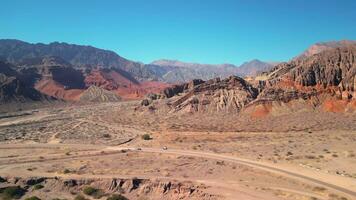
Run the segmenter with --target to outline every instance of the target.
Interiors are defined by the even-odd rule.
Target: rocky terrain
[[[208,111],[206,112],[219,111],[217,112],[235,111],[237,112],[257,97],[258,91],[243,79],[235,76],[222,80],[218,78],[207,81],[192,81],[188,86],[186,90],[187,92],[183,96],[171,103],[171,106],[177,111],[181,110],[185,110],[188,112]],[[185,92],[177,90],[173,92],[180,93]],[[169,89],[166,89],[164,92],[168,93]],[[172,94],[168,95],[171,96]]]
[[[323,52],[321,51],[329,50],[335,48],[341,47],[343,46],[356,44],[356,41],[352,40],[343,40],[339,41],[323,42],[321,42],[314,44],[311,46],[300,55],[293,59],[306,58],[316,54]]]
[[[355,112],[355,85],[356,65],[355,61],[356,53],[356,46],[348,44],[344,46],[326,50],[306,58],[302,58],[285,63],[281,63],[269,71],[263,74],[263,78],[258,77],[254,79],[246,81],[238,77],[231,77],[223,80],[217,79],[213,79],[209,81],[197,81],[187,84],[175,85],[163,91],[161,97],[166,98],[170,98],[174,97],[169,104],[172,111],[181,111],[184,107],[185,112],[208,111],[214,111],[219,112],[222,110],[233,111],[237,112],[242,111],[256,117],[266,115],[274,110],[282,110],[288,108],[293,111],[293,107],[302,107],[313,110],[317,109],[326,111],[337,112]]]

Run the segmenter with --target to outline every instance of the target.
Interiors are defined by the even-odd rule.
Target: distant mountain
[[[306,58],[311,56],[322,52],[323,51],[345,46],[352,45],[356,44],[356,40],[340,40],[342,41],[337,41],[323,42],[317,43],[311,46],[300,55],[294,58],[295,59]]]
[[[255,59],[248,62],[243,63],[238,69],[238,75],[243,77],[248,76],[255,76],[262,72],[268,71],[274,67],[274,65],[279,64],[275,62],[273,63],[263,62],[259,60]]]
[[[149,71],[143,64],[131,61],[121,57],[112,51],[100,49],[91,46],[87,46],[63,43],[55,42],[48,44],[44,44],[40,43],[34,44],[29,43],[18,40],[2,39],[0,41],[0,57],[11,63],[18,64],[27,59],[33,59],[35,58],[53,56],[58,57],[70,63],[75,68],[110,68],[121,69],[126,71],[139,80],[149,80],[158,79],[153,72]]]
[[[164,81],[173,83],[180,82],[186,82],[195,79],[209,80],[210,79],[219,77],[220,78],[224,78],[228,77],[232,75],[245,76],[253,76],[257,75],[257,73],[271,69],[273,66],[271,64],[257,60],[253,60],[245,63],[239,67],[231,64],[210,64],[188,63],[175,60],[168,60],[167,59],[154,61],[149,65],[154,66],[160,66],[160,75]]]

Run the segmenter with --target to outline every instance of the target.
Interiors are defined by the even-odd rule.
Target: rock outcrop
[[[294,60],[288,63],[285,63],[278,65],[268,73],[268,84],[273,87],[277,86],[286,88],[291,87],[297,88],[300,90],[305,90],[313,88],[319,91],[325,90],[329,88],[336,92],[342,93],[345,92],[348,99],[352,99],[355,94],[356,80],[355,82],[356,70],[356,45],[348,45],[324,51],[306,58]]]
[[[62,178],[38,177],[23,178],[19,177],[14,178],[12,177],[2,177],[1,179],[0,186],[5,188],[9,186],[17,186],[21,188],[28,188],[39,183],[49,190],[48,191],[47,196],[53,194],[58,195],[58,194],[67,196],[73,193],[80,193],[84,187],[90,186],[103,192],[107,197],[110,194],[118,193],[122,194],[129,199],[137,199],[141,197],[148,197],[151,199],[183,199],[181,200],[195,199],[214,200],[221,199],[221,196],[207,192],[208,187],[203,184],[197,184],[185,181],[181,182],[173,180],[145,179],[131,178],[133,179],[111,178],[96,178],[89,179],[91,178],[66,179]],[[30,196],[33,190],[24,190],[24,196]],[[41,198],[41,194],[37,193],[40,196]]]
[[[243,107],[252,101],[257,97],[258,93],[257,89],[253,87],[243,79],[236,76],[232,76],[226,79],[222,80],[218,79],[220,78],[210,80],[203,83],[197,85],[193,87],[181,97],[171,103],[172,108],[176,111],[185,110],[190,112],[205,111],[211,112],[218,111],[225,111],[232,112],[241,110]]]
[[[112,92],[96,86],[92,85],[80,95],[79,101],[86,102],[116,102],[121,100],[121,98],[116,94]]]

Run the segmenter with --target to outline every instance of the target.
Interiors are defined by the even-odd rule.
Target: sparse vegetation
[[[35,190],[38,190],[44,188],[44,186],[39,184],[37,184],[33,186],[34,191]]]
[[[317,186],[318,187],[314,187],[313,190],[313,191],[318,192],[325,192],[326,190],[326,188]]]
[[[315,159],[317,158],[313,155],[306,155],[305,158],[310,159]]]
[[[143,140],[150,140],[151,138],[149,134],[144,134],[141,136]]]
[[[104,194],[102,190],[94,188],[90,186],[88,186],[84,188],[83,191],[84,194],[91,196],[95,198],[102,198],[100,197],[104,196]]]
[[[11,186],[9,187],[0,189],[0,196],[3,200],[18,199],[19,199],[25,194],[26,190],[18,186]]]
[[[108,200],[128,200],[128,198],[126,198],[126,197],[119,194],[115,194],[111,195],[111,196],[106,199]]]
[[[83,193],[87,195],[91,195],[95,193],[95,192],[98,190],[92,187],[88,186],[83,189]]]
[[[65,174],[67,174],[71,172],[69,169],[64,169],[63,172]]]

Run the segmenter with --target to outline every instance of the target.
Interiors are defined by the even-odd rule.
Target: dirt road
[[[232,162],[249,166],[265,170],[276,173],[280,173],[289,177],[296,178],[305,182],[309,182],[343,193],[353,198],[356,198],[356,192],[347,188],[337,185],[320,180],[316,178],[307,176],[299,173],[278,167],[267,164],[240,158],[235,157],[211,153],[194,151],[183,150],[173,149],[169,149],[163,150],[165,149],[151,148],[135,148],[129,147],[131,148],[117,147],[109,147],[106,149],[113,150],[131,150],[140,152],[160,153],[173,154],[189,156],[200,157],[219,160],[224,161]]]

